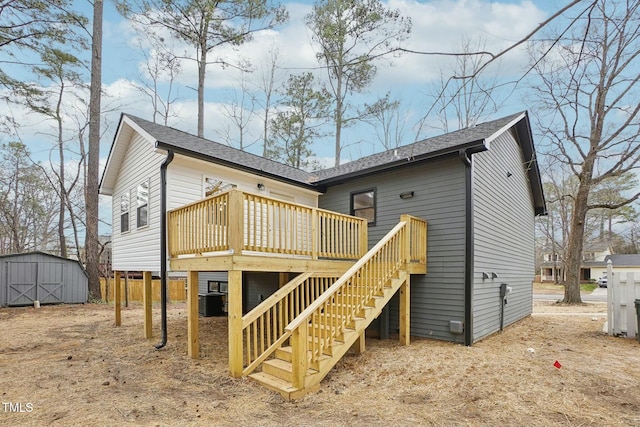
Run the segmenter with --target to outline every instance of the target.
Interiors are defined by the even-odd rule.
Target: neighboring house
[[[606,257],[612,254],[610,246],[604,242],[594,242],[586,245],[582,253],[582,260],[580,270],[580,280],[586,282],[592,281],[593,282],[606,275]],[[564,263],[559,253],[547,248],[543,254],[543,262],[540,268],[540,280],[543,282],[561,282],[566,278]]]
[[[611,261],[614,275],[619,274],[635,274],[640,280],[640,254],[612,254],[606,256],[603,263],[603,267],[598,270],[602,276],[607,273],[607,265],[609,261]]]
[[[74,303],[86,303],[88,296],[88,279],[85,271],[77,260],[68,259],[42,252],[32,252],[28,253],[5,255],[0,256],[0,306],[18,306],[33,305],[36,300],[41,304]]]
[[[535,274],[534,218],[547,212],[527,113],[523,112],[364,158],[335,168],[309,173],[123,113],[101,182],[100,193],[113,196],[113,269],[117,271],[150,271],[157,275],[168,261],[172,270],[217,272],[210,281],[229,279],[230,335],[237,317],[233,314],[231,293],[241,279],[243,314],[273,293],[291,277],[287,275],[321,268],[340,276],[354,261],[311,256],[299,255],[291,248],[300,245],[301,236],[279,243],[276,254],[258,264],[249,247],[260,249],[248,234],[249,222],[266,216],[267,210],[245,212],[257,203],[245,195],[253,192],[259,197],[283,201],[308,207],[315,213],[314,207],[366,219],[369,249],[397,224],[405,213],[428,221],[426,275],[419,267],[410,272],[410,304],[394,296],[377,326],[383,336],[396,331],[403,335],[405,319],[410,319],[411,335],[451,341],[469,345],[532,313],[532,280]],[[233,207],[236,191],[245,194],[244,245],[240,236],[240,251],[229,246],[209,246],[190,252],[163,249],[166,234],[171,241],[202,240],[214,228],[228,225],[216,217]],[[162,224],[164,212],[198,201],[210,194],[232,197],[192,214],[185,207],[180,215],[193,215],[191,220]],[[302,228],[302,216],[276,221],[277,213],[272,213],[261,235],[288,236],[288,230]],[[349,240],[348,231],[360,226],[356,222],[344,228],[323,229],[321,239],[331,230],[333,243]],[[185,228],[185,222],[202,223],[207,230]],[[223,237],[233,239],[231,228],[224,228]],[[209,290],[201,281],[199,292]],[[343,257],[351,259],[356,250]],[[285,203],[279,209],[290,209]]]

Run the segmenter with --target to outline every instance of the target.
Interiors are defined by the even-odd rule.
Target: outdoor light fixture
[[[258,190],[262,191],[263,189],[264,191],[265,187],[263,183],[258,183],[257,186]]]
[[[491,278],[494,279],[498,277],[498,275],[496,273],[492,272],[491,274]]]
[[[507,172],[506,177],[507,175],[507,179],[508,178],[512,176],[512,173],[511,172]]]
[[[411,192],[406,192],[400,193],[400,198],[403,199],[409,199],[414,197],[414,191],[409,191]]]
[[[484,279],[488,279],[489,277],[490,276],[486,273],[484,272],[483,271],[482,276],[483,281]]]

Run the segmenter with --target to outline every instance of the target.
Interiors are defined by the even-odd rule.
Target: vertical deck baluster
[[[252,349],[251,344],[251,331],[253,324],[250,324],[246,329],[245,340],[246,338],[246,355],[245,357],[246,361],[246,365],[249,365],[253,360],[251,354]]]
[[[265,313],[266,317],[266,348],[268,348],[272,343],[272,338],[271,340],[272,334],[272,327],[273,327],[271,319],[271,309],[270,309]]]

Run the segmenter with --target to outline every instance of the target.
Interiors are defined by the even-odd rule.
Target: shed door
[[[63,296],[63,275],[64,267],[63,263],[51,262],[44,262],[40,263],[32,262],[8,262],[7,306],[17,306],[32,305],[35,300],[39,301],[43,304],[61,303],[64,301]]]
[[[37,282],[38,264],[34,262],[8,262],[7,304],[10,306],[27,305],[32,305],[33,301],[37,300]]]
[[[44,262],[39,264],[39,267],[37,279],[37,297],[41,304],[63,303],[63,263],[55,262]]]

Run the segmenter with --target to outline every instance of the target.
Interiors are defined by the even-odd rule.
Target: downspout
[[[473,306],[472,302],[473,296],[473,200],[472,183],[473,185],[472,164],[472,160],[469,154],[466,150],[459,150],[459,156],[465,167],[465,258],[464,281],[464,346],[471,346],[473,342]]]
[[[167,342],[167,252],[167,168],[174,158],[174,152],[169,149],[165,161],[161,164],[160,171],[161,178],[160,199],[160,253],[161,261],[160,265],[161,281],[161,342],[154,347],[159,350],[164,347]]]

